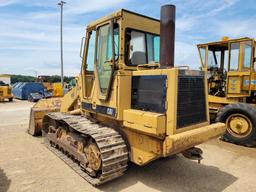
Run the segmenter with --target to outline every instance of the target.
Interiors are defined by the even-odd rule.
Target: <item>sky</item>
[[[166,4],[176,4],[176,29],[175,52],[175,65],[187,65],[196,70],[200,65],[196,44],[220,40],[223,36],[227,36],[231,38],[242,37],[246,36],[256,38],[256,8],[254,0],[148,0],[66,0],[67,4],[64,7],[63,39],[64,53],[64,74],[68,76],[74,76],[79,74],[81,62],[80,53],[81,40],[85,33],[86,25],[90,22],[117,10],[123,8],[156,18],[160,19],[160,6]],[[0,73],[31,75],[49,75],[60,74],[60,37],[59,33],[60,29],[60,9],[56,0],[45,0],[41,1],[31,0],[0,0]]]

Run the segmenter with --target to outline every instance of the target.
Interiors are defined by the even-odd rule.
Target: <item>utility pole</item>
[[[61,16],[60,27],[60,44],[61,60],[61,82],[63,89],[64,87],[64,76],[63,72],[64,74],[63,69],[63,7],[65,3],[66,5],[66,2],[62,1],[61,0],[58,4],[61,8],[61,13],[60,18]]]

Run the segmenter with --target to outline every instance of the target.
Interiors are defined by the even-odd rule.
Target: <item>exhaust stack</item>
[[[163,67],[168,67],[170,68],[174,67],[174,62],[175,42],[175,17],[176,7],[173,5],[165,5],[161,7],[160,29],[160,65]]]

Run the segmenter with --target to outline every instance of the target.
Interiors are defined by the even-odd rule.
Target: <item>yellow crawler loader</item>
[[[93,185],[99,185],[119,177],[124,174],[129,161],[141,166],[145,165],[159,158],[181,153],[186,157],[197,160],[201,160],[201,150],[195,146],[211,139],[221,136],[225,131],[225,123],[209,124],[207,81],[204,71],[186,70],[174,67],[175,12],[175,5],[166,5],[161,8],[161,21],[123,9],[91,23],[87,27],[84,48],[80,77],[77,86],[79,103],[66,96],[61,100],[60,109],[63,105],[72,107],[72,109],[66,106],[63,112],[53,112],[44,114],[43,120],[38,128],[42,128],[42,134],[45,138],[46,146],[82,177]],[[72,106],[71,102],[79,104],[79,111]]]
[[[255,55],[256,41],[251,38],[230,39],[225,36],[221,41],[206,43],[198,45],[202,67],[202,70],[207,73],[208,81],[208,91],[209,95],[208,98],[211,118],[213,122],[218,121],[226,123],[227,130],[223,137],[224,140],[234,143],[249,146],[255,146],[256,142],[256,106],[255,108],[256,100],[256,70]]]

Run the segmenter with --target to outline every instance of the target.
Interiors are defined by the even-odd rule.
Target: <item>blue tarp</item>
[[[23,100],[27,100],[30,93],[43,92],[44,92],[44,88],[43,84],[39,83],[27,82],[21,82],[17,83],[12,89],[12,92],[15,98],[21,99]]]

